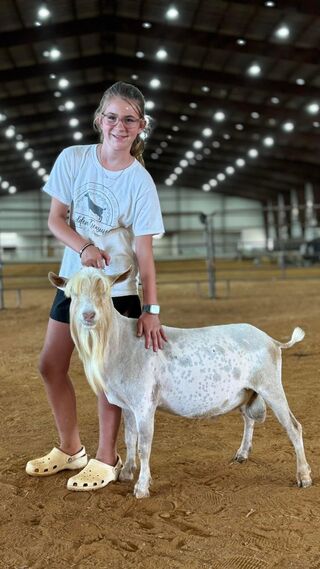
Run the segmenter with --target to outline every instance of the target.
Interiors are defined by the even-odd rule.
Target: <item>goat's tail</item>
[[[285,343],[278,342],[276,339],[275,342],[280,349],[286,349],[290,348],[296,343],[302,341],[305,335],[305,333],[300,327],[296,327],[293,331],[292,336],[289,342]]]

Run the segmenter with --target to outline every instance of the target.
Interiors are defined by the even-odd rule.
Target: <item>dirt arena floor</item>
[[[153,482],[150,499],[137,500],[132,495],[133,483],[116,483],[96,492],[67,492],[66,482],[71,473],[64,472],[42,479],[28,477],[23,469],[27,460],[49,450],[57,441],[53,422],[37,370],[37,362],[46,327],[48,311],[54,293],[50,286],[42,290],[22,290],[20,309],[15,307],[17,297],[14,291],[6,293],[6,309],[0,312],[1,339],[0,352],[1,391],[0,520],[0,567],[7,569],[110,569],[320,569],[320,502],[319,479],[320,446],[319,431],[320,340],[319,317],[320,308],[319,277],[308,281],[297,278],[284,281],[246,281],[217,284],[218,299],[213,301],[206,297],[206,286],[192,284],[199,272],[189,263],[180,284],[160,284],[169,281],[159,270],[159,289],[163,324],[188,327],[237,322],[250,322],[276,338],[287,341],[296,325],[302,326],[306,333],[306,340],[283,353],[283,381],[291,409],[303,426],[306,455],[312,469],[314,484],[310,489],[298,489],[295,482],[295,456],[287,436],[269,410],[265,424],[256,426],[253,451],[247,463],[235,464],[231,460],[242,438],[242,421],[239,411],[211,420],[188,420],[158,412],[151,463]],[[77,392],[79,421],[84,443],[92,457],[95,453],[98,431],[95,396],[88,387],[76,355],[72,365],[72,374]],[[122,430],[119,437],[120,454],[125,457]]]

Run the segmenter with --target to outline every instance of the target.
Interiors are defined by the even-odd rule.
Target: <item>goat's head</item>
[[[85,267],[68,279],[64,278],[50,272],[48,276],[51,283],[58,288],[63,289],[66,297],[71,298],[70,314],[73,322],[88,329],[95,328],[105,310],[107,305],[111,302],[111,288],[114,283],[126,280],[131,270],[131,266],[127,271],[118,275],[110,276],[103,271],[92,267]]]

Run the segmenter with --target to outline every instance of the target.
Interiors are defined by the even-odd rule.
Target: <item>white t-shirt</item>
[[[70,225],[77,233],[91,241],[101,249],[105,250],[111,257],[111,264],[104,270],[111,275],[122,273],[131,265],[132,269],[129,279],[113,286],[112,296],[121,296],[137,294],[138,267],[134,247],[134,238],[138,236],[159,234],[164,232],[163,224],[157,191],[152,178],[145,168],[136,160],[128,167],[119,171],[111,171],[104,168],[97,159],[97,145],[79,145],[66,148],[58,157],[53,167],[48,180],[43,189],[47,193],[64,204],[70,206]],[[79,253],[66,246],[59,274],[65,277],[69,277],[82,268]]]

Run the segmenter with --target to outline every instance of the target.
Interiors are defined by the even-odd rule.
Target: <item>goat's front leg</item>
[[[122,481],[133,480],[134,472],[136,468],[136,457],[137,435],[137,429],[135,417],[133,413],[127,409],[123,409],[125,442],[127,451],[125,463],[120,473],[119,478]]]
[[[252,442],[254,426],[255,421],[253,419],[249,418],[245,411],[246,407],[244,404],[240,409],[244,422],[244,429],[243,436],[241,444],[239,448],[235,454],[233,460],[239,462],[239,463],[243,462],[247,460],[251,450],[252,446]]]
[[[134,495],[138,498],[149,497],[149,486],[151,482],[151,476],[149,463],[154,430],[154,417],[155,409],[151,409],[147,415],[145,412],[143,417],[136,417],[138,432],[138,450],[140,461],[140,472],[138,480],[135,485],[134,490]]]

